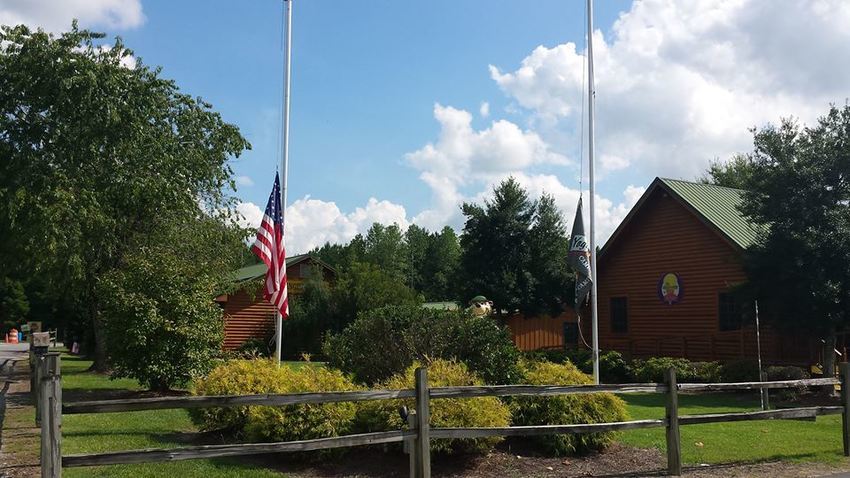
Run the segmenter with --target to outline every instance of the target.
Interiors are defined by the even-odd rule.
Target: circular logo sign
[[[672,273],[664,273],[661,277],[658,283],[658,295],[661,301],[669,305],[675,304],[681,301],[683,294],[682,282],[678,274]]]

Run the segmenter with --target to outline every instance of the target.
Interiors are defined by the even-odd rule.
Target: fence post
[[[843,446],[844,456],[850,456],[850,364],[845,362],[840,364],[841,396],[841,402],[844,409],[842,415],[842,428]]]
[[[409,456],[409,478],[416,478],[416,465],[417,461],[416,444],[416,438],[411,439],[406,439],[403,444],[404,450]],[[416,430],[416,413],[414,409],[407,412],[406,420],[408,425],[408,429],[412,431]]]
[[[427,380],[427,368],[420,367],[416,369],[415,374],[416,410],[416,424],[417,438],[415,443],[416,463],[416,478],[430,478],[431,474],[430,457],[430,395]]]
[[[41,478],[61,478],[61,403],[62,399],[61,386],[60,355],[56,353],[48,353],[39,359],[40,379],[38,384],[41,415]]]
[[[30,376],[31,394],[35,409],[35,422],[36,426],[40,426],[41,422],[41,412],[42,408],[41,401],[41,386],[44,363],[44,357],[41,355],[36,355],[31,349],[30,354],[30,364],[31,372]]]
[[[672,476],[680,476],[682,473],[681,452],[681,448],[678,417],[678,390],[675,369],[671,366],[665,373],[666,383],[668,387],[668,391],[666,405],[666,442],[668,469],[668,474]]]

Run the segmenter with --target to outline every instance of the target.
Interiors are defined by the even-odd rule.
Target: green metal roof
[[[235,282],[242,282],[255,279],[264,276],[267,270],[267,266],[263,263],[259,263],[241,268],[233,272],[232,280]],[[286,258],[287,267],[299,262],[308,257],[307,253]]]
[[[677,196],[699,214],[707,222],[728,238],[732,242],[744,250],[755,243],[757,239],[758,231],[743,215],[738,208],[742,201],[743,190],[736,189],[709,184],[698,183],[674,179],[657,178],[670,191]]]

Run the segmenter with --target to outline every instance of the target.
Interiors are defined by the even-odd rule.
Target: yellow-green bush
[[[517,397],[511,401],[514,425],[531,425],[601,423],[623,421],[628,418],[625,405],[621,399],[610,393],[563,395],[541,397],[527,396]],[[525,376],[525,383],[532,385],[558,385],[589,384],[593,383],[592,378],[582,372],[571,363],[558,364],[544,361],[538,362],[525,362],[522,366]],[[528,438],[539,445],[545,451],[558,455],[581,453],[604,448],[614,440],[616,434],[611,432],[570,435],[550,435]]]
[[[253,441],[286,441],[336,436],[344,434],[350,430],[356,411],[356,404],[349,402],[337,403],[290,405],[279,407],[262,406],[200,409],[193,412],[193,418],[202,430],[227,430]],[[198,395],[226,395],[276,393],[295,393],[357,390],[356,386],[340,372],[322,367],[307,366],[296,369],[286,366],[278,367],[273,360],[258,359],[254,360],[232,360],[214,369],[208,376],[195,382],[194,393]]]
[[[465,399],[435,399],[430,402],[430,423],[432,427],[502,427],[510,425],[510,409],[496,397],[481,397]],[[364,402],[361,406],[356,420],[359,431],[379,431],[401,429],[406,425],[398,414],[399,406],[405,405],[410,409],[414,408],[413,400],[378,401]],[[483,385],[483,381],[468,370],[467,366],[461,362],[439,359],[431,362],[428,366],[428,382],[430,387]],[[431,439],[431,450],[437,452],[479,452],[488,450],[501,440],[500,436],[472,439]],[[419,363],[415,363],[403,373],[395,375],[379,385],[381,389],[407,389],[414,388],[414,375]]]

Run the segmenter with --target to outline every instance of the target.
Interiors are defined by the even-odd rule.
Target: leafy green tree
[[[0,279],[0,323],[13,322],[19,324],[24,321],[30,310],[30,304],[25,292],[23,284],[19,281],[6,277]]]
[[[429,242],[425,260],[420,275],[425,278],[424,283],[421,290],[429,300],[435,300],[458,299],[457,284],[461,253],[459,238],[451,227],[446,226],[438,233],[432,233],[429,237]]]
[[[529,270],[535,281],[534,296],[529,297],[529,303],[525,305],[526,310],[534,313],[545,312],[552,314],[559,314],[565,306],[572,303],[573,278],[566,260],[569,250],[569,241],[565,221],[552,196],[544,193],[538,203],[534,225],[532,226],[529,242],[530,255]]]
[[[320,269],[314,268],[304,281],[301,293],[290,298],[290,318],[283,323],[283,351],[297,357],[302,353],[308,353],[313,354],[321,352],[321,342],[323,337],[327,332],[340,329],[336,323],[337,316],[333,313],[331,300],[332,294],[331,287],[323,280]]]
[[[407,284],[413,289],[424,293],[426,299],[432,299],[431,295],[427,291],[430,278],[426,271],[430,261],[429,254],[432,241],[431,234],[425,229],[415,224],[410,225],[405,233],[404,239],[407,246],[409,267]]]
[[[801,127],[793,120],[783,120],[781,125],[768,127],[755,133],[755,151],[746,158],[752,166],[751,185],[744,197],[742,211],[759,226],[759,242],[748,250],[746,265],[754,292],[769,316],[785,327],[819,335],[825,339],[825,370],[831,370],[836,334],[848,331],[850,324],[850,105],[842,108],[834,107],[812,127]]]
[[[461,241],[463,252],[461,263],[464,276],[463,284],[466,296],[482,294],[493,300],[496,310],[514,311],[526,305],[524,298],[532,292],[533,282],[528,266],[530,258],[529,237],[534,220],[537,205],[515,179],[511,177],[494,188],[494,198],[481,205],[464,203],[461,208],[466,220]]]
[[[188,222],[198,217],[199,202],[208,211],[226,210],[232,203],[223,190],[235,187],[228,161],[250,146],[235,126],[225,123],[208,103],[180,92],[175,82],[160,77],[160,71],[140,63],[134,68],[123,67],[122,60],[132,54],[119,39],[105,49],[98,43],[104,35],[78,29],[75,23],[70,31],[57,36],[23,27],[0,27],[0,230],[11,238],[0,243],[6,249],[0,256],[24,259],[29,273],[52,277],[52,289],[64,294],[95,334],[95,368],[106,369],[107,346],[103,308],[107,300],[114,307],[114,299],[96,287],[101,277],[112,277],[116,288],[141,288],[141,272],[150,266],[150,273],[165,276],[174,263],[146,264],[133,250],[139,236],[157,233],[162,218]],[[200,293],[199,284],[185,293]],[[128,285],[117,282],[120,277],[133,282]]]
[[[389,305],[403,305],[418,304],[422,303],[422,297],[392,275],[372,264],[355,262],[349,269],[340,273],[333,291],[332,300],[339,318],[338,323],[343,327],[353,320],[361,312]]]
[[[239,263],[238,251],[244,237],[240,230],[226,226],[217,219],[200,215],[193,220],[167,218],[152,233],[136,236],[133,249],[123,256],[124,266],[110,271],[97,279],[97,292],[101,300],[100,315],[110,347],[109,356],[113,376],[135,378],[153,390],[165,390],[186,384],[191,378],[202,375],[211,369],[221,349],[223,327],[220,308],[211,300],[226,287],[228,275]]]
[[[408,252],[403,233],[397,224],[386,226],[375,222],[368,231],[365,240],[365,254],[362,260],[376,266],[386,273],[400,280],[405,280],[408,269]]]
[[[753,177],[755,170],[753,163],[750,157],[746,155],[737,155],[727,162],[712,161],[708,170],[704,176],[698,180],[704,183],[733,188],[747,190],[752,188],[753,184]]]
[[[310,251],[310,255],[318,258],[332,267],[339,270],[347,268],[352,262],[350,255],[351,249],[348,244],[333,244],[327,241],[325,244]]]

